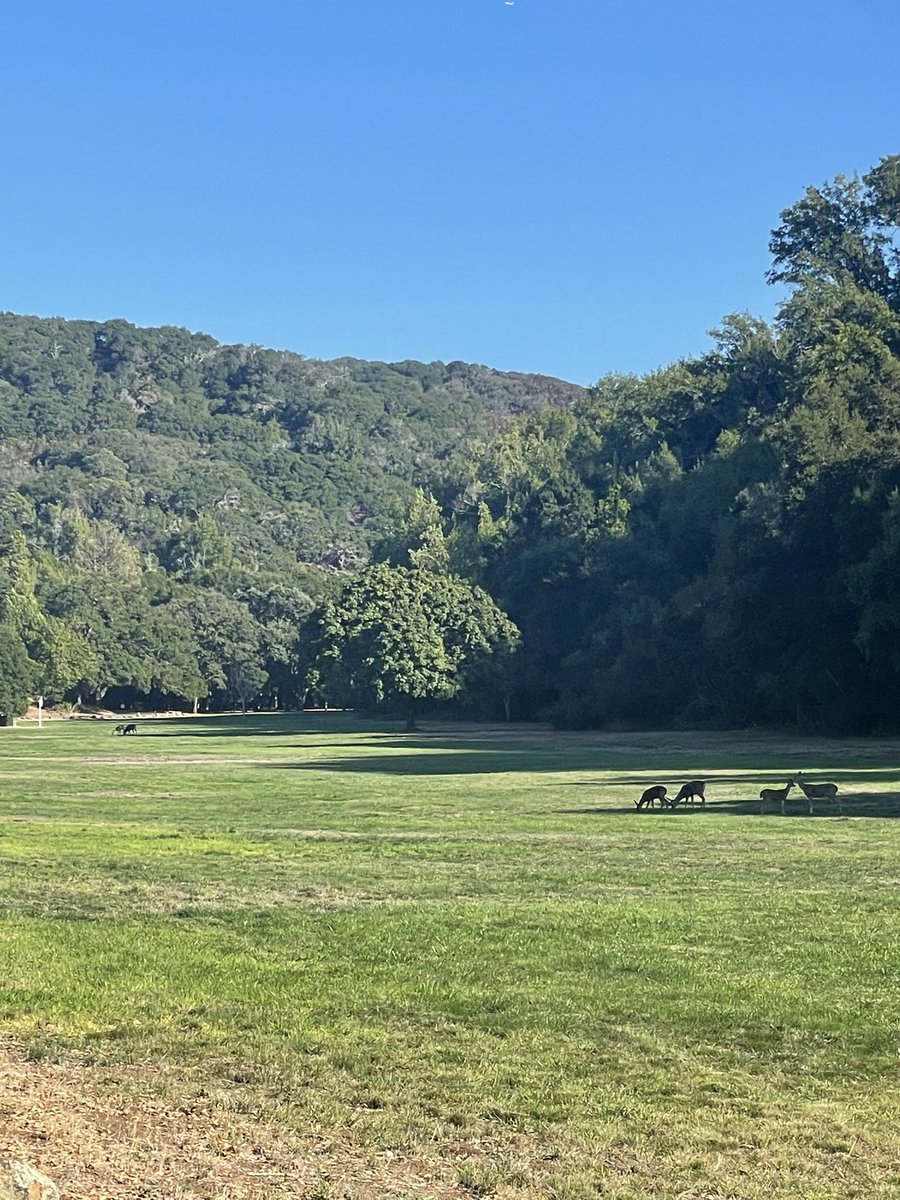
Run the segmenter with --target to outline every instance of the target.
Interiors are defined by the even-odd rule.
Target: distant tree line
[[[441,703],[462,714],[546,719],[573,727],[766,724],[851,732],[893,728],[900,704],[900,155],[862,176],[809,188],[773,231],[770,279],[788,290],[772,325],[742,313],[723,319],[710,352],[643,377],[608,375],[587,391],[540,377],[507,375],[463,364],[322,363],[255,347],[226,347],[183,330],[0,316],[0,712],[19,711],[27,697],[173,707],[301,704],[309,693],[342,703]]]

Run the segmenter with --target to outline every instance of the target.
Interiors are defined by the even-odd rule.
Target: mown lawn
[[[0,771],[0,1030],[28,1044],[31,1055],[146,1066],[149,1079],[174,1068],[213,1087],[229,1084],[245,1111],[287,1127],[332,1130],[362,1146],[414,1153],[472,1195],[531,1198],[888,1198],[900,1193],[900,821],[900,764],[895,743],[793,741],[757,735],[559,735],[537,730],[438,726],[407,736],[335,713],[295,717],[142,722],[137,737],[114,737],[107,722],[64,722],[2,731]],[[812,818],[794,792],[785,815],[759,813],[758,792],[799,770],[840,783],[847,817],[825,804]],[[697,778],[709,780],[706,810],[635,812],[634,800],[648,784]]]

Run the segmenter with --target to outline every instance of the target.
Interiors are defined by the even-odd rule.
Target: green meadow
[[[802,741],[756,734],[560,734],[527,728],[432,725],[411,736],[338,713],[140,722],[137,736],[113,736],[111,723],[69,721],[1,731],[0,752],[0,1031],[27,1046],[30,1057],[92,1062],[146,1069],[147,1087],[204,1086],[243,1112],[286,1128],[327,1130],[363,1148],[417,1156],[464,1195],[575,1200],[895,1197],[900,1191],[900,769],[897,744],[868,741]],[[791,793],[785,814],[759,811],[759,788],[780,786],[799,769],[840,785],[845,815]],[[697,776],[708,779],[706,809],[636,811],[634,801],[651,782],[676,786]]]

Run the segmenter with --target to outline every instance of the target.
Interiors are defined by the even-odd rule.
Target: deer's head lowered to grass
[[[705,789],[706,783],[702,780],[693,780],[683,785],[671,801],[673,807],[676,807],[682,800],[686,803],[689,798],[693,806],[695,802],[695,798],[699,797],[702,806],[705,806]]]
[[[663,785],[653,785],[645,790],[639,800],[635,802],[638,810],[646,806],[652,808],[658,799],[662,808],[668,803],[667,798],[667,788]]]

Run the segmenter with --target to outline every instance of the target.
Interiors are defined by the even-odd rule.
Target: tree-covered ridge
[[[208,336],[174,328],[140,329],[121,321],[99,323],[0,315],[0,553],[7,567],[3,606],[36,663],[34,684],[57,699],[72,691],[102,699],[112,690],[128,698],[248,700],[268,681],[268,699],[295,702],[303,686],[291,673],[299,622],[349,572],[363,565],[411,503],[415,484],[446,474],[473,441],[487,439],[520,413],[546,405],[571,406],[583,389],[556,380],[459,363],[372,363],[349,359],[324,362],[253,346],[221,346]],[[14,616],[26,604],[83,639],[81,673],[48,674],[48,646]],[[28,570],[12,569],[26,555]]]
[[[117,524],[141,551],[153,553],[166,565],[173,522],[188,524],[202,513],[211,515],[243,561],[282,569],[295,562],[338,568],[364,559],[371,539],[382,534],[407,501],[411,485],[434,473],[435,462],[451,460],[469,440],[487,435],[514,414],[548,404],[568,406],[582,393],[579,387],[539,376],[510,375],[467,364],[370,363],[347,359],[323,362],[253,346],[221,346],[209,337],[174,328],[139,329],[120,321],[103,323],[22,317],[0,314],[0,485],[18,490],[41,510],[65,496],[88,517]]]

